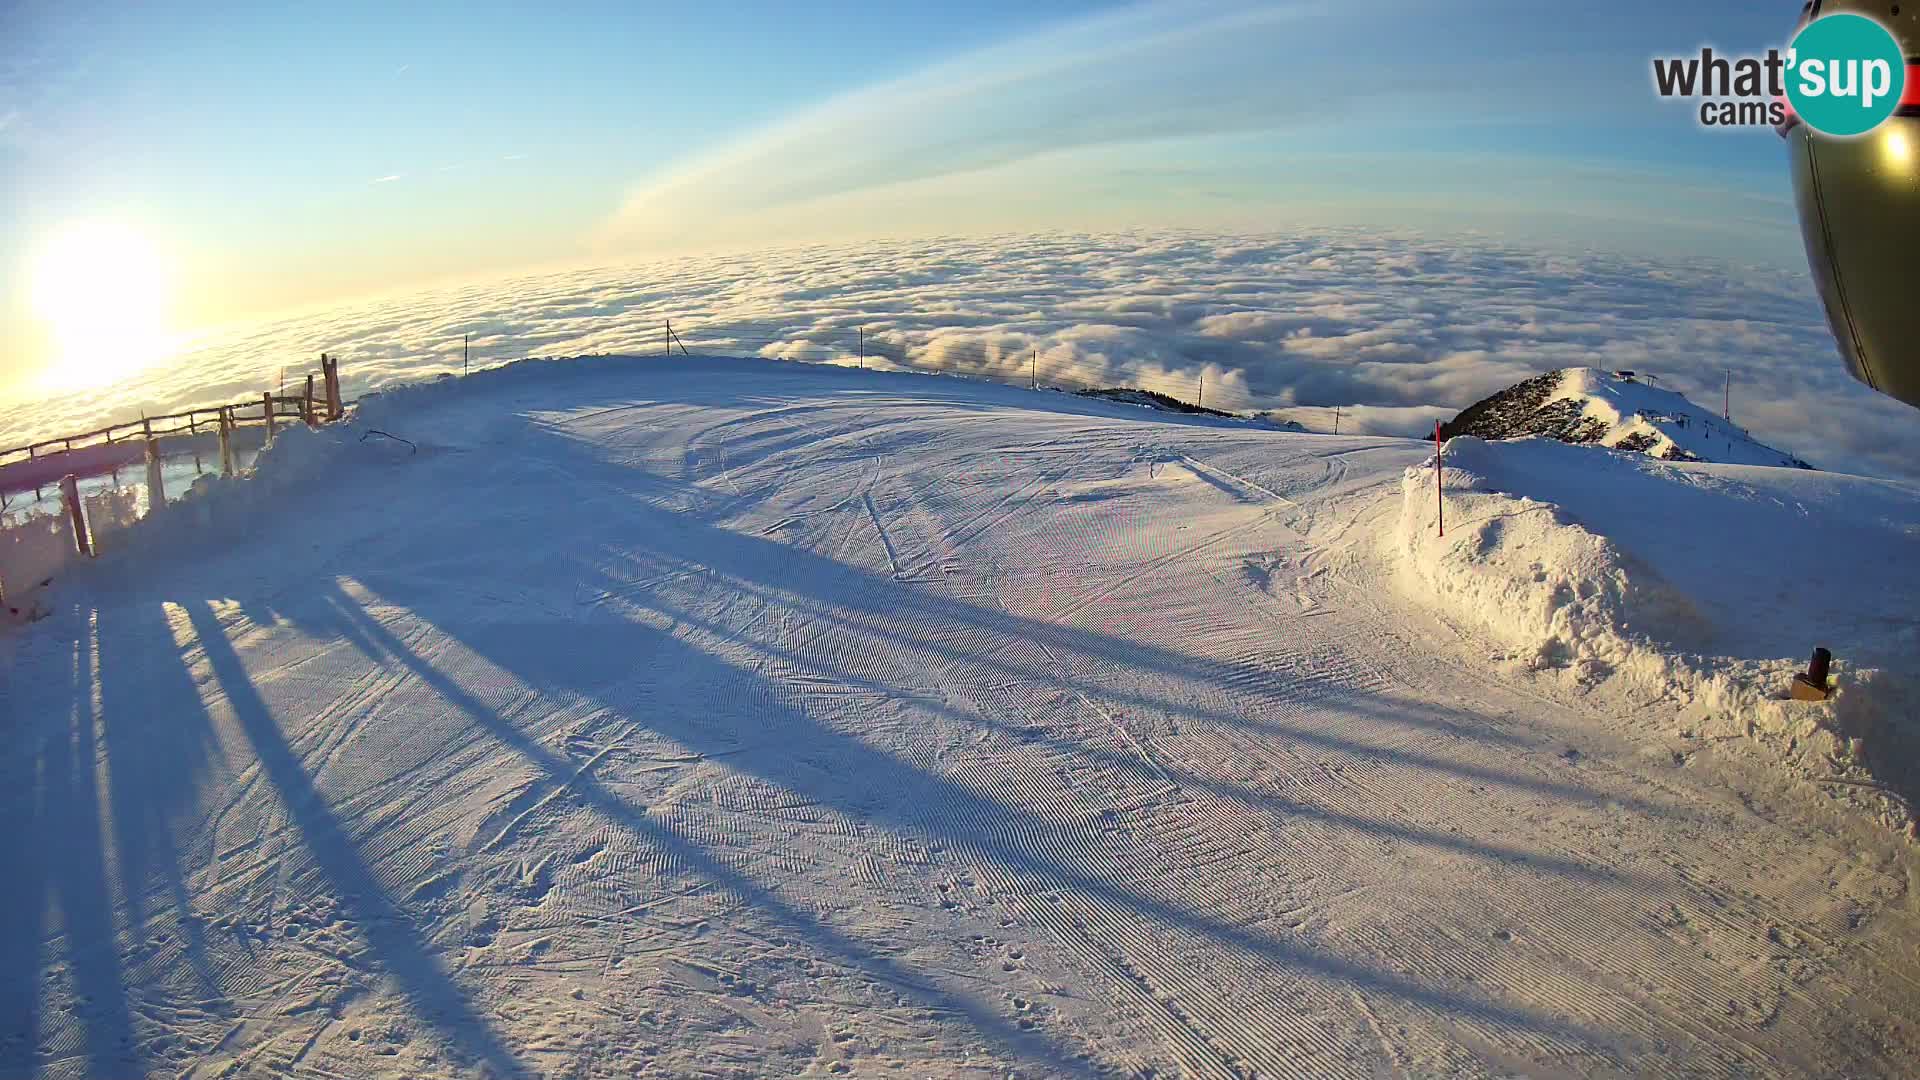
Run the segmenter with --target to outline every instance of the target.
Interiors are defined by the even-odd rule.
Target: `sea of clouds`
[[[693,351],[852,361],[864,327],[870,355],[883,353],[911,366],[991,373],[1068,385],[1140,385],[1192,400],[1202,379],[1209,405],[1279,411],[1313,429],[1331,430],[1337,405],[1342,431],[1417,435],[1479,398],[1541,371],[1577,364],[1644,372],[1704,404],[1719,405],[1725,372],[1732,371],[1734,419],[1762,440],[1826,468],[1920,480],[1920,413],[1857,385],[1844,373],[1805,270],[1519,246],[1480,236],[1437,236],[1329,226],[1264,236],[1179,232],[930,239],[707,256],[509,278],[357,303],[235,331],[123,386],[0,406],[0,443],[7,445],[192,405],[255,399],[287,370],[295,387],[322,350],[340,356],[349,394],[460,369],[464,336],[476,367],[532,356],[660,352],[667,318]]]

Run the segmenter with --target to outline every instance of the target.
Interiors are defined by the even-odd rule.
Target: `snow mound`
[[[1678,394],[1643,383],[1628,372],[1606,372],[1587,367],[1572,367],[1528,379],[1472,405],[1441,430],[1446,438],[1467,435],[1490,440],[1541,436],[1572,444],[1596,445],[1674,461],[1703,461],[1811,469],[1806,462],[1755,440],[1741,427]]]
[[[1807,771],[1876,778],[1911,797],[1920,791],[1910,763],[1920,739],[1920,680],[1914,679],[1920,641],[1913,568],[1920,559],[1920,490],[1895,482],[1788,468],[1666,462],[1631,453],[1602,453],[1539,438],[1494,443],[1466,435],[1445,444],[1445,536],[1438,532],[1432,460],[1404,473],[1399,527],[1390,536],[1406,591],[1502,646],[1508,663],[1549,672],[1586,691],[1606,684],[1638,697],[1674,701],[1682,730],[1777,737]],[[1833,650],[1840,691],[1824,705],[1786,701],[1785,688],[1816,645]]]
[[[268,526],[275,515],[301,513],[303,499],[335,482],[330,471],[342,465],[381,464],[435,449],[379,436],[383,425],[404,427],[408,414],[434,403],[490,393],[515,383],[555,378],[583,366],[613,368],[620,360],[595,357],[572,361],[523,362],[486,371],[483,378],[460,379],[449,375],[383,389],[361,399],[342,421],[311,429],[297,423],[284,425],[244,471],[232,477],[204,473],[183,490],[172,492],[166,506],[122,526],[129,534],[125,545],[140,550],[139,558],[83,567],[87,576],[139,575],[170,559],[199,560],[207,551],[242,543]],[[68,563],[68,572],[81,568]]]

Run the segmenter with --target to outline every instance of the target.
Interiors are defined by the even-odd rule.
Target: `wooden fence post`
[[[230,407],[222,406],[218,414],[221,467],[222,477],[232,477],[235,472],[235,460],[232,440],[233,428]]]
[[[61,490],[70,532],[76,553],[83,557],[92,558],[94,553],[91,537],[88,532],[83,506],[77,488],[77,477],[68,473],[60,482]]]
[[[146,442],[145,450],[146,464],[146,479],[148,491],[148,512],[165,507],[167,501],[164,486],[162,461],[158,440],[150,438]]]
[[[148,491],[148,512],[164,507],[166,503],[161,457],[158,440],[152,434],[151,421],[143,419],[143,430],[145,445],[146,480]]]
[[[337,357],[330,357],[323,354],[323,369],[329,422],[339,421],[343,413]]]
[[[264,419],[266,435],[265,445],[271,446],[276,433],[276,426],[274,396],[273,391],[266,391],[263,395]]]
[[[305,394],[302,403],[302,417],[309,428],[317,428],[317,419],[315,411],[314,377],[310,372],[306,378]]]

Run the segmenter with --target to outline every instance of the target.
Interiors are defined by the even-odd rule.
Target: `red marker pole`
[[[1437,518],[1439,526],[1439,536],[1444,538],[1444,492],[1442,462],[1443,444],[1441,434],[1441,423],[1436,419],[1434,437],[1436,448],[1435,463],[1437,510]]]

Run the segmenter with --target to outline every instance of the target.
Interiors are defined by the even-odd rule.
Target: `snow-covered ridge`
[[[1642,382],[1630,372],[1608,372],[1588,367],[1571,367],[1526,380],[1470,406],[1442,428],[1444,437],[1468,435],[1491,440],[1541,435],[1571,444],[1597,445],[1666,460],[1812,468],[1806,462],[1756,440],[1740,426],[1676,393]]]
[[[1390,538],[1405,591],[1503,649],[1509,664],[1557,674],[1574,686],[1672,702],[1682,731],[1770,737],[1792,764],[1811,774],[1837,774],[1890,784],[1909,798],[1920,794],[1907,762],[1920,743],[1920,681],[1914,678],[1920,635],[1909,584],[1920,549],[1920,490],[1895,482],[1792,468],[1659,461],[1636,455],[1600,455],[1540,437],[1494,443],[1463,435],[1445,443],[1446,533],[1437,531],[1432,461],[1405,472],[1399,525]],[[1785,689],[1815,646],[1830,647],[1840,664],[1839,692],[1830,704],[1786,701]]]

